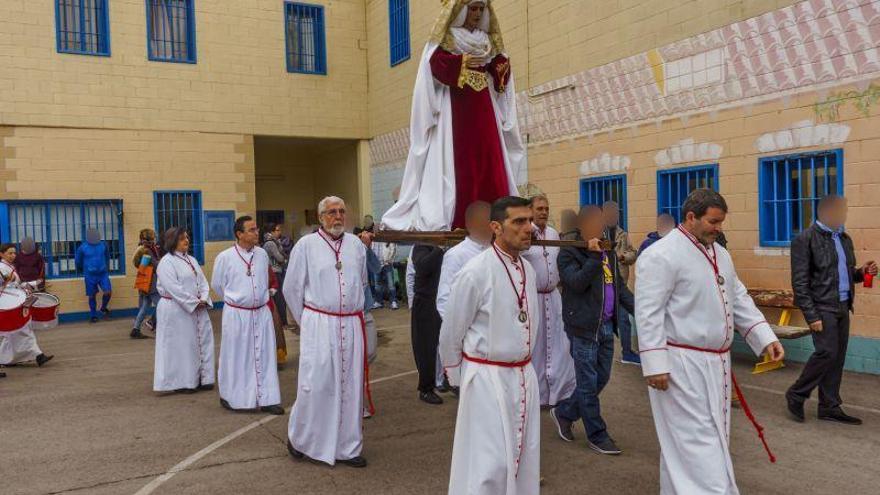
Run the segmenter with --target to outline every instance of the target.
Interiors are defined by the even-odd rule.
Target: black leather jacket
[[[791,242],[791,259],[792,285],[795,303],[802,311],[807,322],[813,322],[821,320],[820,312],[835,312],[840,308],[838,258],[832,235],[814,223]],[[855,268],[856,262],[852,240],[847,233],[842,233],[840,237],[846,257],[846,264],[848,268],[850,285],[849,308],[852,312],[855,283],[863,282],[863,270]]]
[[[584,338],[595,339],[601,326],[605,294],[604,289],[604,277],[601,254],[584,248],[565,247],[560,250],[557,261],[561,281],[563,319],[565,330],[569,335]],[[634,313],[634,300],[633,295],[619,275],[616,255],[611,250],[609,257],[615,282],[615,316],[612,320],[613,325],[617,328],[617,316],[620,306]],[[583,240],[579,234],[569,237],[578,240]]]

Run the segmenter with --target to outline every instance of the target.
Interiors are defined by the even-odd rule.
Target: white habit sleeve
[[[210,296],[210,286],[203,271],[201,267],[195,259],[191,259],[196,269],[199,282],[200,292],[199,296],[200,300],[204,301],[210,304],[212,302]]]
[[[452,250],[445,253],[442,262],[437,294],[436,305],[437,311],[441,318],[444,318],[445,308],[450,297],[450,293],[456,274],[462,269],[462,263]]]
[[[740,280],[736,276],[735,285],[734,315],[734,325],[756,355],[760,356],[767,345],[778,340],[762,313],[756,306],[753,300]]]
[[[301,319],[304,308],[304,293],[308,275],[308,262],[306,254],[306,243],[304,238],[294,246],[290,259],[287,272],[282,289],[282,293],[290,311],[297,323],[301,325]]]
[[[644,376],[651,376],[670,372],[668,361],[667,338],[665,327],[667,305],[674,287],[675,274],[663,256],[656,255],[656,251],[647,250],[636,262],[635,317],[638,330],[640,355]]]
[[[173,259],[166,258],[161,261],[157,271],[158,279],[162,286],[169,296],[189,313],[194,312],[199,303],[198,294],[188,293],[178,279]]]
[[[211,287],[222,301],[224,297],[225,279],[227,270],[226,263],[226,257],[221,253],[215,260],[212,275]]]
[[[442,364],[447,370],[447,375],[452,386],[459,386],[460,378],[460,366],[462,359],[463,343],[466,332],[474,322],[481,302],[480,291],[477,281],[469,271],[459,274],[452,286],[448,303],[448,318],[443,318],[439,341],[439,352]]]

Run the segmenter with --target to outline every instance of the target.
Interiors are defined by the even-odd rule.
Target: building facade
[[[393,203],[406,160],[411,93],[421,52],[439,9],[439,1],[383,0],[113,0],[5,0],[0,11],[0,239],[16,243],[24,235],[34,236],[50,259],[50,285],[61,297],[66,318],[80,317],[86,306],[71,254],[89,226],[100,228],[112,249],[116,308],[135,307],[134,270],[129,259],[141,228],[188,224],[195,238],[194,253],[209,269],[215,255],[229,245],[228,218],[248,212],[264,221],[283,221],[291,233],[312,223],[316,200],[330,193],[347,198],[352,215],[381,214]],[[622,204],[624,222],[636,241],[652,230],[657,212],[678,213],[682,198],[694,187],[714,187],[724,194],[732,208],[725,230],[741,276],[750,288],[788,289],[790,239],[813,220],[815,198],[830,191],[847,195],[850,206],[849,228],[860,260],[880,257],[880,200],[875,193],[880,130],[876,107],[880,97],[880,0],[493,0],[516,79],[520,124],[529,148],[529,167],[519,178],[548,195],[556,211],[613,198]],[[867,288],[857,294],[849,368],[880,373],[880,295]],[[803,339],[788,346],[796,359],[810,352]]]

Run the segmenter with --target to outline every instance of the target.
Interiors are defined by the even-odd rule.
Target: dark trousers
[[[610,380],[614,344],[613,325],[609,322],[602,325],[597,339],[588,339],[572,336],[570,351],[574,361],[576,376],[576,387],[572,395],[557,405],[555,413],[572,422],[582,419],[589,439],[593,443],[605,441],[608,437],[607,428],[601,414],[599,395]]]
[[[282,290],[281,289],[284,285],[284,280],[286,273],[283,271],[276,274],[279,285],[279,289],[273,298],[281,324],[284,326],[288,325],[287,307]]]
[[[835,312],[820,311],[823,328],[823,332],[813,332],[812,337],[815,350],[805,366],[799,378],[789,389],[789,396],[803,400],[809,399],[813,389],[819,387],[819,412],[826,412],[841,406],[840,388],[847,349],[849,336],[850,316],[847,303],[841,303],[840,308]]]
[[[423,392],[429,392],[435,389],[436,365],[440,330],[442,322],[441,318],[436,308],[436,302],[432,300],[427,300],[417,295],[414,298],[411,315],[411,338],[415,362],[419,376],[418,391]]]

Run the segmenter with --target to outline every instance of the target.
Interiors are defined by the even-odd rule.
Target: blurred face
[[[847,219],[848,209],[846,198],[842,198],[825,207],[819,214],[819,220],[827,226],[833,229],[837,229],[845,225]]]
[[[280,225],[277,225],[272,232],[273,237],[277,238],[276,239],[281,237],[282,233],[282,230]]]
[[[343,234],[345,230],[346,212],[344,203],[340,202],[334,202],[326,205],[326,209],[321,215],[319,219],[324,230],[334,236],[338,236]]]
[[[178,240],[176,247],[176,251],[182,253],[188,253],[190,246],[190,240],[188,234],[184,233]]]
[[[240,232],[236,233],[240,245],[247,248],[252,248],[258,244],[259,230],[254,219],[249,221],[245,222],[243,226],[244,232]]]
[[[369,216],[365,216],[364,219],[364,227],[368,227],[367,228],[373,225],[374,223],[373,217]]]
[[[657,221],[657,231],[660,236],[663,237],[665,236],[675,228],[675,224],[673,219],[669,217],[660,217]]]
[[[533,202],[532,207],[535,225],[543,230],[547,225],[549,218],[550,211],[549,202],[543,199],[538,199]]]
[[[581,232],[581,236],[586,240],[594,239],[600,239],[603,237],[605,225],[602,214],[597,211],[579,219],[579,228]]]
[[[605,225],[609,227],[614,227],[618,225],[620,216],[618,207],[608,206],[603,209],[603,214],[605,221]]]
[[[491,226],[499,246],[512,256],[516,256],[521,252],[527,250],[531,247],[531,238],[533,218],[531,207],[526,206],[520,207],[511,207],[507,209],[507,218],[502,222],[491,222]]]
[[[687,216],[682,225],[703,244],[706,246],[712,245],[717,239],[719,235],[723,230],[722,225],[726,217],[726,213],[718,207],[710,207],[704,216],[698,219],[693,212],[688,212]]]
[[[0,253],[0,258],[1,258],[8,263],[12,264],[15,261],[17,254],[16,248],[13,247],[2,253]]]
[[[473,2],[467,8],[467,15],[464,26],[466,29],[473,30],[479,27],[486,8],[485,3],[481,2]]]
[[[490,208],[486,207],[475,210],[466,220],[466,228],[470,237],[479,243],[487,246],[491,242],[493,231],[490,222]]]

